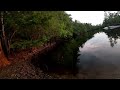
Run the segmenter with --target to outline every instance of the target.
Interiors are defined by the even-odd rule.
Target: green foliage
[[[90,24],[85,23],[81,23],[77,21],[74,22],[66,12],[62,11],[6,11],[4,14],[5,29],[6,35],[9,41],[11,38],[11,48],[26,48],[38,45],[42,45],[42,43],[46,43],[48,41],[52,38],[57,37],[61,38],[65,38],[73,36],[73,34],[78,35],[84,34],[87,31],[94,28],[95,27]]]
[[[17,42],[17,41],[11,45],[11,48],[15,49],[13,48],[18,49],[23,49],[28,48],[35,47],[39,46],[43,44],[42,42],[38,40],[31,41],[25,40],[24,40]]]
[[[105,18],[103,22],[103,26],[118,25],[120,24],[120,17],[119,12],[115,13],[109,13],[109,15],[105,16]]]
[[[98,28],[97,24],[96,26],[93,26],[89,23],[80,23],[79,21],[75,20],[75,22],[73,22],[73,26],[74,34],[77,35],[82,35],[89,31],[93,30],[94,29]]]

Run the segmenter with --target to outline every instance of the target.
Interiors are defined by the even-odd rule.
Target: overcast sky
[[[71,16],[73,19],[73,21],[76,20],[80,21],[82,23],[91,23],[93,25],[102,24],[102,23],[104,19],[104,11],[66,11],[66,13],[71,14]],[[113,11],[111,12],[115,12],[117,11]]]

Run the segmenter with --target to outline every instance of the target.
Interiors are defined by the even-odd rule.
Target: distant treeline
[[[105,12],[105,17],[103,22],[103,26],[117,25],[120,25],[120,11],[118,11],[115,13]],[[107,15],[107,13],[108,13],[108,14]]]

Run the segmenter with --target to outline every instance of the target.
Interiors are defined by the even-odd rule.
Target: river
[[[78,58],[80,62],[79,64],[78,62],[78,66],[80,69],[79,73],[85,73],[85,75],[87,75],[91,78],[119,78],[120,76],[120,39],[119,37],[116,41],[116,39],[111,37],[108,38],[108,35],[106,33],[102,32],[100,33],[96,33],[93,38],[89,39],[85,44],[82,49],[80,46],[79,48],[79,52],[77,52],[81,55],[78,56]]]
[[[61,45],[50,52],[41,56],[37,59],[37,65],[34,63],[35,66],[38,67],[43,68],[43,70],[48,72],[51,73],[56,73],[60,75],[68,74],[66,75],[72,75],[73,79],[74,77],[80,79],[116,79],[120,78],[120,29],[115,29],[117,30],[110,30],[93,34],[89,38],[87,37],[74,39],[66,43],[62,44]],[[38,65],[38,63],[41,63],[41,62],[43,63]],[[39,66],[43,65],[42,66],[42,67]]]

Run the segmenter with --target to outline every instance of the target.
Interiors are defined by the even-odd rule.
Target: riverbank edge
[[[53,42],[47,43],[39,47],[34,47],[20,50],[15,52],[11,52],[11,53],[8,57],[8,61],[12,62],[11,63],[10,66],[12,64],[21,62],[27,60],[31,60],[31,59],[39,54],[39,55],[45,53],[46,53],[51,50],[54,49],[54,48],[59,46],[59,44],[63,43],[70,40],[72,38],[66,38],[68,39],[63,39]]]

